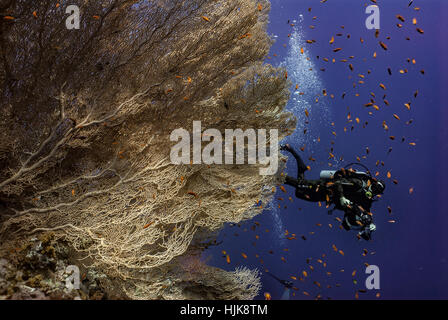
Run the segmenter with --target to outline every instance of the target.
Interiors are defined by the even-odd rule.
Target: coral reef
[[[2,296],[10,298],[32,298],[29,288],[37,288],[35,296],[41,298],[179,299],[188,298],[236,299],[254,297],[259,287],[256,272],[243,269],[229,272],[205,266],[190,280],[176,260],[197,255],[198,234],[210,234],[222,228],[224,223],[250,219],[263,210],[256,202],[270,202],[277,176],[259,176],[260,165],[175,165],[170,162],[170,133],[177,128],[190,129],[194,120],[201,121],[203,128],[214,128],[223,132],[228,128],[278,129],[280,139],[294,131],[295,119],[283,109],[289,97],[289,84],[284,71],[262,63],[272,43],[266,32],[269,2],[252,0],[138,1],[115,0],[89,1],[74,1],[86,17],[83,21],[81,33],[65,29],[63,11],[44,0],[36,15],[36,21],[22,18],[1,22],[3,55],[0,76],[1,87],[0,144],[0,233],[2,256]],[[64,292],[62,272],[68,264],[78,266],[84,275],[83,287],[77,294]],[[36,9],[30,1],[17,0],[4,10],[12,16],[30,14]],[[18,243],[27,243],[12,261],[6,253]],[[38,239],[51,233],[52,241]]]

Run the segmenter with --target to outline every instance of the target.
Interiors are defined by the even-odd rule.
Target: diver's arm
[[[352,202],[348,199],[343,196],[341,197],[340,198],[340,202],[341,206],[345,208],[349,208],[352,204]]]
[[[340,206],[345,209],[346,208],[350,208],[348,207],[352,204],[351,201],[346,198],[345,197],[343,193],[343,187],[341,182],[336,182],[335,185],[335,200],[336,198],[338,202],[339,201]]]

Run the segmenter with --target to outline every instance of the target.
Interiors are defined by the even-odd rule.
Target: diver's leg
[[[285,179],[285,184],[289,185],[295,188],[297,188],[298,184],[298,183],[297,179],[295,179],[289,176],[286,176]]]
[[[304,180],[304,174],[307,170],[307,168],[305,164],[298,153],[288,144],[284,145],[286,146],[282,146],[282,150],[286,150],[286,151],[290,152],[295,159],[297,164],[298,171],[297,178],[299,180]]]
[[[288,176],[286,176],[285,179],[285,184],[289,185],[295,188],[295,196],[300,199],[302,199],[308,201],[313,201],[313,194],[311,190],[313,190],[313,188],[308,186],[306,180],[298,180]]]

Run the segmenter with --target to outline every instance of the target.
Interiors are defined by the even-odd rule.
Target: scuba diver
[[[304,174],[307,168],[303,161],[296,151],[287,144],[281,146],[280,150],[286,151],[292,154],[296,160],[298,169],[297,179],[286,175],[285,184],[292,186],[296,189],[295,193],[296,197],[307,201],[316,202],[327,202],[327,204],[334,204],[334,208],[328,212],[330,214],[335,210],[345,211],[342,226],[347,230],[359,230],[358,236],[370,241],[372,232],[376,230],[370,210],[372,204],[376,196],[383,194],[385,187],[385,183],[374,178],[368,173],[355,171],[351,169],[346,169],[349,165],[336,171],[321,171],[320,180],[306,180]],[[369,173],[369,170],[361,164],[357,164],[363,166]]]
[[[290,300],[290,292],[293,287],[293,283],[290,281],[282,280],[277,277],[274,275],[268,272],[267,274],[269,275],[276,280],[282,285],[285,287],[285,290],[283,294],[282,295],[281,300]]]

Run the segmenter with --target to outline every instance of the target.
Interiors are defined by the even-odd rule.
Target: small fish
[[[398,19],[403,22],[405,22],[405,21],[404,17],[400,15],[396,15],[397,19]]]
[[[154,223],[155,222],[151,222],[147,224],[142,228],[145,229],[146,229]]]
[[[186,192],[190,195],[193,195],[196,199],[197,197],[197,193],[196,193],[192,191],[190,191]]]

